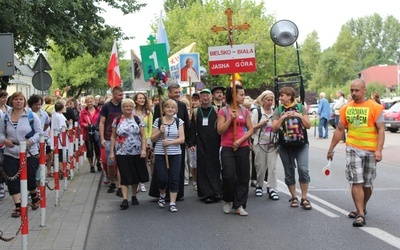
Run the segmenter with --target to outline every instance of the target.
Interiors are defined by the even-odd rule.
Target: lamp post
[[[270,30],[270,34],[271,38],[274,43],[274,72],[275,94],[275,105],[278,105],[279,101],[278,90],[278,84],[289,84],[300,83],[300,96],[302,104],[304,104],[305,94],[304,86],[303,82],[303,78],[301,74],[300,60],[299,51],[298,45],[296,41],[299,35],[299,31],[296,25],[292,21],[288,20],[280,20],[273,25]],[[276,46],[287,47],[292,45],[295,44],[297,56],[298,72],[280,75],[277,74],[277,59]]]

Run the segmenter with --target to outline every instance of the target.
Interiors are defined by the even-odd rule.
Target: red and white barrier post
[[[74,123],[75,135],[75,139],[74,144],[75,142],[75,154],[76,168],[79,172],[80,166],[81,168],[82,161],[80,161],[79,149],[79,138],[80,140],[79,131],[78,122],[76,122]]]
[[[68,131],[69,137],[69,150],[68,148],[69,156],[69,167],[70,171],[69,171],[71,181],[74,177],[74,133],[73,124],[71,123],[70,122]]]
[[[63,179],[64,189],[62,190],[66,191],[67,189],[68,183],[68,179],[67,160],[67,149],[66,142],[67,144],[66,135],[66,126],[62,126],[61,134],[62,154],[62,163]]]
[[[80,157],[81,164],[82,163],[87,160],[86,155],[86,150],[83,138],[83,136],[81,133],[80,138],[80,146],[81,150],[80,155],[81,159]]]
[[[46,167],[45,169],[46,160],[45,143],[44,136],[45,135],[41,134],[39,140],[39,158],[40,178],[40,194],[41,200],[40,204],[41,212],[41,221],[40,226],[44,228],[46,221],[46,190],[45,181],[46,181],[45,177]]]
[[[58,144],[59,136],[59,131],[55,129],[54,130],[54,135],[53,139],[54,149],[54,157],[53,155],[54,164],[53,162],[54,171],[55,197],[55,206],[58,206],[59,204],[59,191],[60,187],[59,176],[59,148]]]
[[[20,158],[19,160],[21,168],[20,178],[21,198],[21,222],[22,226],[21,230],[22,242],[22,249],[28,249],[28,211],[27,207],[28,201],[28,196],[27,175],[28,177],[27,169],[26,146],[26,141],[20,141]]]

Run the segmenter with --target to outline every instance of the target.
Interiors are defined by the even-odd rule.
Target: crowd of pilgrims
[[[0,118],[0,142],[3,146],[0,188],[0,199],[5,197],[4,187],[7,186],[15,206],[12,212],[12,217],[20,217],[21,207],[19,174],[19,141],[27,140],[28,188],[31,199],[30,207],[35,211],[39,206],[40,196],[37,190],[39,178],[38,145],[40,134],[44,134],[47,140],[46,155],[46,178],[53,178],[53,153],[54,147],[52,138],[55,129],[59,130],[70,123],[78,122],[85,142],[87,157],[91,173],[101,172],[108,193],[115,193],[123,199],[119,209],[124,210],[131,205],[138,206],[137,192],[147,192],[152,197],[159,199],[157,205],[161,208],[167,207],[170,212],[178,212],[177,201],[183,200],[185,186],[189,186],[190,181],[199,198],[206,203],[223,202],[223,213],[236,213],[242,216],[248,215],[246,208],[250,186],[255,187],[255,196],[261,197],[265,194],[272,200],[280,200],[276,190],[277,186],[276,165],[278,150],[275,144],[270,143],[274,112],[273,108],[275,97],[273,92],[266,90],[254,101],[246,95],[241,85],[226,88],[218,86],[208,89],[203,89],[191,95],[182,95],[179,84],[171,84],[167,90],[167,97],[161,99],[156,94],[149,98],[146,93],[139,92],[132,96],[125,96],[122,87],[114,87],[111,93],[104,96],[87,95],[80,101],[69,98],[33,95],[27,99],[22,92],[13,93],[10,97],[5,91],[0,92]],[[306,199],[308,179],[302,183],[302,206],[306,209],[311,209],[311,205]],[[61,161],[63,149],[69,154],[67,143],[59,143],[59,156]],[[291,207],[297,207],[297,198],[294,192]],[[294,184],[287,183],[290,191]]]

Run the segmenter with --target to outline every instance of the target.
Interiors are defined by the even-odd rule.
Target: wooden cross
[[[149,35],[147,39],[149,42],[150,40],[150,45],[154,45],[155,43],[153,42],[157,39],[152,35]]]
[[[219,27],[215,25],[211,28],[212,31],[218,33],[216,32],[223,31],[228,31],[228,35],[229,43],[232,47],[233,45],[233,31],[236,30],[248,30],[250,27],[250,25],[246,22],[240,25],[233,25],[232,23],[232,19],[233,11],[229,8],[225,11],[225,15],[227,16],[227,26],[221,27]]]
[[[232,47],[234,43],[233,36],[233,31],[236,30],[248,30],[251,26],[246,22],[240,25],[233,25],[232,22],[232,18],[233,12],[234,11],[229,8],[225,10],[225,14],[227,17],[227,26],[219,27],[215,25],[211,28],[212,31],[218,33],[216,32],[223,31],[228,31],[228,38],[230,46]],[[236,100],[236,86],[235,73],[232,73],[232,97],[233,105],[232,109],[235,110],[237,109]],[[233,123],[233,140],[235,143],[236,137],[236,120],[234,120]],[[246,117],[244,113],[243,115],[245,117]]]

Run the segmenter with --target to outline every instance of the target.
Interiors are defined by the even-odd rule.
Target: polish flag
[[[117,51],[116,42],[115,40],[112,48],[111,55],[108,68],[108,84],[112,90],[115,86],[121,86],[121,80],[119,67],[118,60],[118,56]]]

